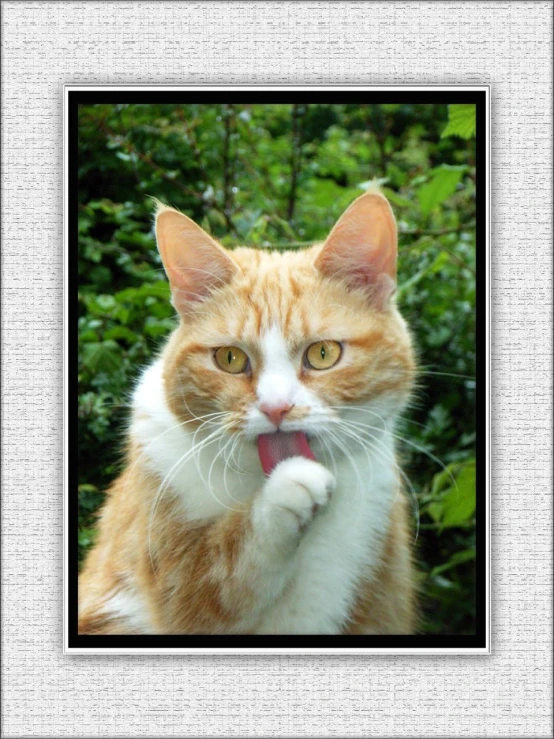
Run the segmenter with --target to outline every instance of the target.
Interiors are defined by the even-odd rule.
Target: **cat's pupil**
[[[229,350],[227,355],[228,363],[231,364],[232,360],[232,352],[233,351]]]
[[[323,361],[325,358],[325,348],[323,345],[321,348],[321,357]]]

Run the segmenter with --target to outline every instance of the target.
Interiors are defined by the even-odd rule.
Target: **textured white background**
[[[24,2],[2,2],[3,183],[2,188],[3,322],[3,649],[3,735],[7,737],[243,736],[486,737],[548,737],[552,731],[551,659],[552,609],[551,386],[552,100],[552,2]],[[488,83],[492,84],[493,135],[492,157],[493,467],[492,493],[493,653],[490,657],[63,657],[62,646],[62,83]]]

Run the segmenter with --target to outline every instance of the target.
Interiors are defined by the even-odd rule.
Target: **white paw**
[[[255,518],[266,535],[285,538],[297,537],[313,519],[321,507],[325,506],[329,501],[336,484],[333,474],[317,462],[301,457],[295,457],[282,461],[277,465],[266,482],[259,499]]]

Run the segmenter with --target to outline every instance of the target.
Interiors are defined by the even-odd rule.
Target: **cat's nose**
[[[289,404],[283,403],[276,405],[272,405],[264,403],[259,406],[261,411],[267,416],[276,427],[280,426],[286,414],[290,411],[293,406]]]

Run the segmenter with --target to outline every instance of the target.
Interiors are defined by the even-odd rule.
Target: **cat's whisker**
[[[235,508],[228,506],[220,500],[214,491],[211,485],[211,478],[213,470],[217,460],[222,454],[227,445],[232,439],[230,436],[225,442],[223,449],[220,446],[219,450],[212,460],[209,470],[207,480],[207,488],[218,503],[224,508],[233,512],[240,512],[244,510],[244,506],[241,508]],[[236,500],[229,492],[227,488],[226,491],[230,498],[240,505],[240,501]],[[224,485],[225,487],[225,473],[223,476]],[[221,437],[220,442],[221,444]]]
[[[168,487],[175,475],[171,473],[175,470],[178,471],[178,468],[205,446],[209,443],[216,441],[218,436],[224,431],[219,427],[214,431],[213,431],[204,439],[197,443],[196,442],[196,435],[202,430],[204,423],[194,432],[192,447],[185,452],[174,464],[163,479],[161,484],[158,489],[157,497],[160,493],[160,491],[164,492],[164,486]]]
[[[154,519],[159,504],[164,494],[169,488],[172,481],[178,472],[181,466],[187,462],[191,455],[198,450],[194,449],[183,455],[173,466],[158,490],[153,500],[151,512],[148,524],[148,550],[153,571],[155,571],[154,563],[152,555],[151,540],[151,536]],[[206,447],[217,441],[217,438],[208,438],[199,443],[202,448]]]
[[[197,417],[184,421],[178,423],[168,428],[142,446],[142,450],[129,469],[125,491],[128,486],[128,482],[131,478],[131,474],[134,469],[146,454],[150,448],[159,441],[159,439],[178,428],[183,427],[191,423],[208,418],[212,421],[213,417],[220,416],[226,414],[217,412],[219,413],[214,413],[206,414],[205,416]]]
[[[363,485],[359,471],[352,454],[348,448],[343,444],[341,439],[336,434],[332,432],[330,428],[326,428],[325,432],[331,439],[343,454],[350,464],[356,476],[357,482],[358,484],[356,489],[357,493],[357,498],[361,500],[363,493]],[[369,455],[367,453],[370,470],[370,478],[372,479],[371,461]]]
[[[404,404],[404,410],[407,411],[409,410],[414,411],[420,411],[425,408],[424,404],[416,400],[412,399]],[[422,388],[417,388],[418,392],[420,392]]]
[[[420,525],[419,502],[417,493],[410,479],[394,458],[392,460],[399,474],[406,484],[412,503],[412,508],[416,521],[416,528],[415,541],[417,541],[419,535]],[[343,421],[343,423],[351,424],[355,426],[355,430],[352,434],[353,439],[359,434],[364,434],[370,437],[367,442],[373,445],[374,442],[379,443],[383,446],[381,441],[371,434],[370,431],[375,429],[375,427],[368,427],[365,425],[350,421]],[[404,441],[408,441],[397,435],[392,434],[395,438],[399,438]],[[388,454],[391,451],[384,447]]]
[[[240,474],[246,474],[246,471],[240,467],[240,464],[238,460],[235,455],[235,452],[238,452],[240,456],[240,451],[243,447],[245,439],[238,434],[235,435],[228,459],[228,463],[232,470]],[[233,466],[231,468],[231,462],[233,462]],[[240,449],[238,448],[240,443]]]
[[[224,469],[223,480],[225,489],[230,498],[240,505],[243,503],[232,496],[227,486],[227,481],[226,483],[228,469],[230,469],[240,475],[246,474],[245,470],[240,470],[235,467],[232,467],[230,463],[235,450],[241,440],[238,434],[233,435],[235,436],[229,437],[229,441],[224,448]],[[230,444],[231,448],[228,454],[225,453]]]
[[[394,455],[389,448],[384,445],[382,441],[374,436],[370,435],[370,439],[366,439],[366,443],[370,445],[379,457],[388,463],[392,463],[406,484],[412,503],[412,508],[416,522],[416,532],[414,541],[417,541],[419,534],[420,524],[419,503],[416,491],[410,479],[398,463]],[[360,435],[366,429],[357,429],[351,432],[345,425],[351,422],[342,420],[341,425],[343,432],[348,434],[353,440],[358,440]],[[376,443],[381,444],[382,450],[375,446]],[[397,497],[400,491],[401,490],[397,490]]]
[[[457,483],[452,473],[444,463],[437,457],[426,449],[398,434],[389,431],[390,434],[396,439],[403,443],[407,444],[421,453],[426,455],[437,464],[445,471],[451,480],[457,491],[458,487]],[[371,426],[367,426],[358,422],[348,421],[348,423],[352,424],[361,429],[380,430],[378,427]],[[377,414],[367,409],[366,409],[369,413]]]
[[[326,439],[324,434],[319,437],[319,439],[324,447],[323,452],[326,459],[328,459],[330,464],[332,465],[335,478],[337,477],[337,471],[336,462],[331,448]]]
[[[218,428],[197,444],[193,444],[192,448],[186,451],[174,464],[163,479],[153,500],[150,513],[148,527],[148,549],[152,566],[154,571],[154,565],[151,547],[151,534],[153,522],[159,502],[165,493],[169,488],[172,481],[182,466],[197,452],[198,448],[203,448],[214,443],[223,432],[223,428]]]
[[[367,444],[364,444],[364,440],[359,437],[359,435],[353,435],[348,431],[348,435],[351,440],[356,443],[364,450],[368,459],[369,465],[369,484],[373,483],[373,460],[367,448]],[[344,434],[345,430],[342,421],[339,420],[337,432],[342,431]],[[374,446],[370,445],[372,449],[377,450]],[[380,459],[384,455],[377,455]]]
[[[207,486],[207,482],[204,476],[203,477],[200,461],[201,463],[201,453],[204,447],[200,442],[197,446],[196,438],[203,428],[201,425],[193,434],[192,447],[198,450],[193,456],[193,459],[196,469],[201,480],[204,485]],[[221,432],[219,441],[223,435],[224,428],[219,422],[218,428]],[[218,421],[220,422],[225,419],[219,418]],[[222,415],[226,416],[229,414],[225,413]]]
[[[181,382],[179,385],[181,392],[181,398],[186,408],[188,413],[192,416],[192,418],[197,420],[201,420],[209,416],[217,416],[219,417],[228,415],[228,412],[217,412],[212,414],[208,414],[201,416],[196,416],[189,406],[185,396],[184,389]]]
[[[418,371],[417,375],[421,377],[430,376],[438,376],[449,377],[459,379],[476,381],[476,377],[475,376],[459,374],[451,373],[436,372],[424,371]]]
[[[417,374],[421,376],[429,375],[438,376],[442,376],[458,378],[472,380],[476,380],[476,376],[463,374],[428,370],[425,365],[420,365],[417,370]]]
[[[398,425],[402,425],[404,423],[409,423],[417,426],[423,429],[427,429],[427,425],[409,418],[402,418],[398,420]]]
[[[233,440],[232,446],[226,461],[230,469],[240,475],[256,474],[255,472],[246,470],[241,467],[239,462],[234,453],[238,451],[239,457],[246,441],[245,437],[239,434],[235,434]],[[238,450],[239,445],[240,443],[240,447]]]
[[[341,420],[357,425],[362,428],[368,430],[388,430],[388,426],[387,421],[379,414],[375,411],[362,406],[356,406],[348,405],[347,409],[357,410],[377,417],[383,424],[383,429],[373,426],[369,426],[356,421],[342,418]],[[416,447],[423,453],[426,454],[444,469],[446,469],[443,463],[437,458],[433,456],[424,449],[407,440],[402,436],[391,432],[392,436],[401,441]],[[414,421],[410,421],[416,424],[425,427],[423,424],[418,424]],[[332,408],[341,408],[336,406],[329,406]],[[403,419],[407,421],[411,419]]]
[[[224,483],[225,481],[225,474],[228,468],[240,475],[240,472],[235,467],[231,465],[231,456],[233,448],[237,445],[238,438],[237,434],[229,437],[228,443],[224,447],[223,458],[225,468],[224,473]],[[230,445],[230,450],[227,449]]]
[[[416,541],[419,531],[419,508],[416,495],[410,480],[404,473],[398,464],[394,456],[386,446],[377,438],[371,436],[371,440],[366,438],[365,442],[373,451],[379,459],[383,460],[388,464],[392,463],[400,476],[406,481],[410,494],[413,498],[415,506],[414,511],[416,522]],[[356,441],[362,445],[359,432],[354,433],[341,424],[341,431],[347,435],[352,441]],[[374,442],[381,443],[382,449],[378,448]],[[395,501],[400,493],[399,487],[396,492]]]
[[[230,499],[238,503],[240,502],[234,498],[231,494],[228,486],[227,479],[227,473],[230,466],[230,461],[229,456],[225,452],[230,443],[231,445],[231,449],[233,448],[236,442],[236,438],[230,437],[228,441],[224,447],[223,458],[223,483],[224,489]]]
[[[383,430],[387,430],[388,426],[387,420],[382,416],[374,411],[369,410],[366,406],[361,406],[349,404],[345,406],[330,406],[332,409],[344,412],[350,410],[358,410],[363,412],[370,413],[378,417],[381,421],[383,425]],[[342,417],[339,412],[339,416],[341,420],[349,420]]]

